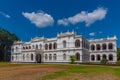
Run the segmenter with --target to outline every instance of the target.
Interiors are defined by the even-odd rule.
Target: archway
[[[97,55],[96,56],[97,59],[95,60],[100,61],[100,55],[99,54]]]
[[[80,54],[78,53],[76,53],[76,60],[79,61],[80,59]]]
[[[75,42],[75,47],[80,47],[80,40],[78,38]]]
[[[109,60],[112,61],[113,61],[113,55],[111,54],[109,54]]]
[[[91,60],[94,61],[95,60],[95,56],[93,55],[91,55]]]
[[[102,59],[107,59],[107,57],[104,53],[102,56]]]
[[[41,63],[41,59],[42,61],[41,57],[42,58],[41,55],[42,54],[36,54],[36,61],[37,63]]]

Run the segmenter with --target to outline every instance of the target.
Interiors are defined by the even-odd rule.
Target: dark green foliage
[[[11,49],[11,45],[12,45],[14,41],[19,40],[17,36],[16,35],[11,33],[8,31],[4,29],[0,28],[0,61],[5,61],[6,59],[7,54],[9,54]]]
[[[102,65],[103,64],[107,64],[108,60],[104,58],[101,60]]]
[[[117,48],[117,60],[120,60],[120,48]]]
[[[120,60],[115,63],[118,65],[120,65]]]
[[[74,54],[73,56],[70,56],[71,64],[74,64],[76,59],[75,58]]]

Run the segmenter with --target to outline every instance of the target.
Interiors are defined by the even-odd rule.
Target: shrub
[[[72,55],[71,57],[70,55],[71,64],[75,64],[75,60],[76,60],[74,55]]]
[[[102,65],[103,64],[107,64],[108,62],[108,60],[104,58],[101,60]]]
[[[116,62],[116,65],[120,65],[120,60]]]

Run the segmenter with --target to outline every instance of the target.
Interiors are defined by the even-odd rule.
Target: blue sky
[[[32,38],[36,37],[37,36],[41,37],[43,36],[49,38],[54,37],[58,34],[57,33],[69,31],[76,31],[78,35],[82,34],[85,38],[89,39],[94,38],[101,38],[112,37],[115,35],[117,36],[118,40],[118,47],[120,47],[120,28],[119,30],[120,24],[120,8],[119,10],[120,5],[120,1],[118,0],[112,1],[114,0],[0,0],[0,27],[4,28],[17,35],[20,39],[24,41],[28,41]]]

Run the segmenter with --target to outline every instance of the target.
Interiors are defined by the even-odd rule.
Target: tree
[[[0,61],[6,61],[8,55],[11,51],[11,46],[15,40],[16,41],[19,40],[17,36],[16,35],[11,33],[8,31],[4,29],[0,28]]]
[[[76,59],[74,55],[72,55],[71,57],[70,55],[71,64],[74,64]]]
[[[117,59],[119,62],[120,58],[120,48],[117,48]]]

